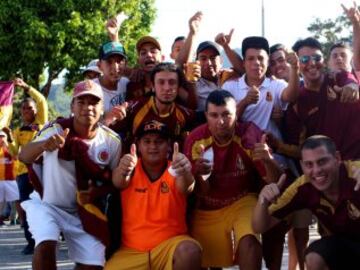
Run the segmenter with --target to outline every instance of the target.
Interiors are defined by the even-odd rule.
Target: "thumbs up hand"
[[[173,152],[172,163],[171,167],[175,176],[183,176],[189,174],[191,174],[191,169],[192,167],[190,162],[185,155],[179,152],[179,146],[177,142],[175,142],[174,145]]]
[[[260,92],[257,86],[251,86],[249,90],[248,89],[247,94],[244,99],[244,100],[247,105],[254,104],[256,104],[259,100],[260,96]]]
[[[120,161],[117,169],[119,170],[120,175],[126,177],[130,176],[135,167],[137,163],[138,159],[136,151],[136,145],[134,144],[132,144],[130,148],[130,153],[123,156]]]
[[[286,182],[286,174],[282,174],[280,177],[278,182],[276,183],[272,183],[265,186],[264,187],[261,191],[259,195],[259,199],[262,205],[268,205],[271,203],[275,203],[277,199],[281,194],[281,190],[284,186]]]
[[[65,143],[66,138],[68,135],[70,130],[67,128],[60,134],[56,134],[50,137],[46,140],[43,143],[42,147],[44,151],[48,151],[51,152],[63,147]]]
[[[260,142],[255,144],[254,146],[253,155],[253,159],[256,160],[261,160],[265,162],[273,159],[273,157],[271,153],[271,150],[266,141],[267,141],[267,134],[264,133],[261,138]]]

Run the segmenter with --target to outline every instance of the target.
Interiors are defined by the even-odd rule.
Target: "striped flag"
[[[12,106],[14,90],[14,85],[12,81],[0,81],[0,129],[6,126],[9,126],[11,121],[13,108]]]

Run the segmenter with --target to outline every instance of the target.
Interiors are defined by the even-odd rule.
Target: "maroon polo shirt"
[[[319,222],[323,229],[323,235],[340,235],[353,238],[360,240],[360,191],[354,191],[354,188],[356,181],[348,176],[347,170],[343,164],[340,167],[340,188],[340,194],[338,200],[335,205],[332,203],[306,179],[303,175],[295,181],[292,185],[287,188],[277,201],[277,203],[270,206],[269,210],[270,214],[279,219],[282,219],[294,211],[301,209],[309,209],[317,217]]]
[[[302,86],[299,95],[296,106],[296,111],[290,108],[291,111],[286,114],[286,129],[288,131],[287,141],[292,143],[296,142],[299,143],[300,133],[305,127],[306,137],[318,134],[325,135],[333,139],[344,160],[349,160],[360,159],[360,102],[352,103],[341,103],[339,95],[334,96],[328,88],[335,85],[342,86],[351,83],[357,83],[352,73],[342,72],[334,76],[326,75],[322,85],[320,91],[313,91]]]

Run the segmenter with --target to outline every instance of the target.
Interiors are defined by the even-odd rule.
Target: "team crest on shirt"
[[[266,96],[266,101],[271,102],[273,100],[273,96],[272,96],[271,92],[267,91]]]
[[[162,181],[160,187],[161,193],[167,193],[169,192],[169,188],[168,184],[164,181]]]
[[[349,218],[353,220],[359,219],[360,215],[360,210],[353,204],[348,200],[347,203],[347,209]]]
[[[241,170],[239,171],[243,171],[245,170],[245,166],[243,161],[240,155],[237,155],[236,161],[236,165],[237,169]]]
[[[102,163],[106,163],[109,159],[109,151],[108,153],[107,149],[102,149],[104,150],[99,151],[97,155],[98,160]]]

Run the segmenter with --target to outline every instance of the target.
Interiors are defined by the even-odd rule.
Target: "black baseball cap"
[[[160,122],[155,120],[151,120],[151,121],[146,122],[139,127],[136,131],[135,135],[137,139],[139,139],[143,136],[147,134],[152,133],[160,134],[160,136],[167,139],[170,138],[170,134],[166,124]]]
[[[210,48],[211,49],[212,49],[218,54],[216,55],[220,55],[220,51],[219,46],[215,43],[211,41],[203,41],[205,42],[201,42],[198,46],[196,52],[196,57],[198,57],[198,54],[203,51]]]
[[[270,54],[269,44],[266,38],[258,36],[251,36],[246,38],[245,38],[242,43],[242,49],[241,47],[243,59],[245,56],[247,49],[253,48],[254,49],[262,49],[266,51],[269,56]]]

